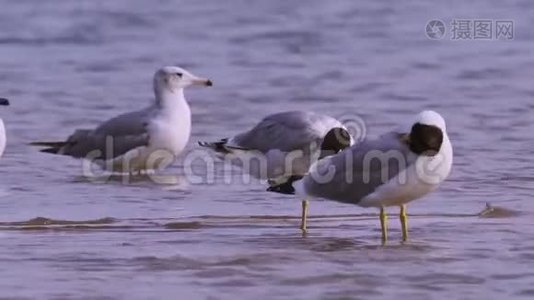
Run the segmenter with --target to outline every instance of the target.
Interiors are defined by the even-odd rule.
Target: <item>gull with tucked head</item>
[[[392,206],[399,206],[402,229],[402,239],[407,240],[407,225],[406,204],[422,197],[437,188],[448,176],[452,167],[453,153],[452,146],[448,137],[444,119],[437,113],[433,111],[423,111],[418,115],[407,132],[392,131],[374,140],[367,140],[357,144],[337,154],[320,160],[310,168],[310,172],[303,177],[284,183],[286,187],[276,190],[290,194],[296,194],[304,198],[315,197],[327,199],[345,203],[355,204],[364,207],[379,207],[383,241],[387,241],[387,216],[385,212],[385,207]]]
[[[354,141],[347,129],[340,121],[326,115],[305,111],[289,111],[268,115],[249,130],[238,134],[230,138],[224,138],[216,142],[199,142],[200,146],[212,149],[219,158],[226,160],[244,169],[247,173],[256,178],[268,180],[271,185],[267,191],[278,191],[287,187],[285,183],[290,182],[295,178],[300,178],[307,173],[311,165],[317,160],[339,152],[352,145]],[[308,203],[305,199],[302,203],[302,213],[301,230],[306,231],[306,215]]]
[[[31,145],[44,147],[41,152],[64,155],[90,160],[103,167],[110,168],[113,172],[126,173],[156,169],[160,167],[158,157],[174,160],[176,156],[182,152],[188,141],[191,129],[191,112],[188,104],[184,96],[184,89],[190,86],[211,86],[212,82],[208,79],[197,77],[181,67],[167,66],[160,69],[154,74],[153,85],[155,97],[153,103],[145,109],[119,115],[102,123],[94,129],[78,129],[64,141],[54,142],[35,142]]]

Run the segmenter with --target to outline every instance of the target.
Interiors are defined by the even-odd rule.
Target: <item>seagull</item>
[[[0,157],[1,157],[5,149],[6,143],[6,136],[5,127],[2,119],[0,117]],[[7,106],[9,105],[9,101],[8,100],[4,98],[0,98],[0,105]]]
[[[225,138],[215,142],[199,142],[200,146],[212,149],[218,157],[242,168],[253,177],[264,180],[268,180],[270,185],[269,191],[295,176],[299,178],[306,174],[313,163],[317,160],[336,153],[352,145],[354,141],[347,129],[341,122],[329,116],[305,111],[287,111],[267,116],[251,129],[230,138]],[[300,227],[305,233],[306,229],[306,217],[308,201],[302,200],[302,218]]]
[[[275,189],[276,192],[299,195],[305,199],[309,197],[315,197],[367,207],[376,207],[380,209],[380,219],[383,243],[387,241],[387,216],[384,207],[393,206],[400,206],[400,218],[402,229],[402,240],[406,241],[408,237],[406,204],[426,195],[438,187],[448,176],[452,168],[453,154],[452,146],[447,134],[445,121],[441,115],[433,111],[424,111],[417,115],[410,129],[404,132],[394,131],[385,134],[374,140],[367,140],[359,143],[337,154],[324,158],[310,167],[310,172],[301,178],[293,178]]]
[[[172,162],[184,149],[189,139],[191,128],[191,112],[188,104],[184,96],[184,88],[191,86],[212,86],[212,82],[208,79],[197,77],[181,67],[167,66],[156,71],[153,80],[153,86],[155,97],[153,104],[144,109],[119,115],[102,123],[94,129],[78,129],[64,141],[56,142],[34,142],[30,145],[44,147],[41,152],[64,155],[90,160],[103,168],[107,168],[120,173],[130,173],[157,169],[160,158],[169,159],[168,163]]]

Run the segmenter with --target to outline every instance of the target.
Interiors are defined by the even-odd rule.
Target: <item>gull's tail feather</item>
[[[293,185],[300,180],[304,176],[298,175],[294,175],[290,177],[286,180],[286,181],[276,185],[271,185],[267,190],[267,191],[279,193],[284,194],[296,194],[296,190],[294,186]]]
[[[38,150],[41,152],[54,154],[58,154],[63,147],[68,143],[66,142],[45,142],[39,141],[37,142],[32,142],[28,145],[42,147],[46,147],[45,148]]]
[[[226,138],[216,142],[207,142],[199,141],[198,144],[202,147],[204,147],[209,148],[218,153],[223,154],[228,154],[233,152],[233,150],[240,150],[245,151],[250,150],[242,147],[232,145],[228,145],[228,139]]]
[[[78,129],[64,141],[41,141],[31,142],[29,145],[33,146],[44,147],[44,149],[40,149],[40,152],[55,154],[66,155],[71,156],[76,158],[80,158],[84,157],[88,153],[87,149],[83,148],[84,146],[89,149],[90,152],[93,149],[99,149],[99,144],[100,140],[95,138],[91,136],[92,130],[82,129]],[[82,148],[79,147],[80,141],[85,141],[85,143],[82,143]]]
[[[226,149],[226,144],[228,140],[229,139],[223,139],[217,142],[206,142],[200,141],[198,142],[199,146],[204,147],[211,149],[216,152],[225,154],[230,152]]]

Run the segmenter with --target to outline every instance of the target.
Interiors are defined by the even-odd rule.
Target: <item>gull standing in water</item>
[[[231,138],[225,138],[215,142],[199,142],[199,145],[214,150],[218,157],[241,167],[249,174],[258,179],[268,180],[271,186],[268,190],[276,189],[281,183],[291,180],[295,176],[299,178],[306,174],[313,163],[319,159],[337,153],[353,144],[354,140],[341,122],[329,116],[303,111],[288,111],[267,116],[251,129]],[[302,216],[301,229],[306,231],[307,200],[302,200]]]
[[[410,130],[406,132],[391,132],[384,135],[375,140],[364,141],[342,152],[319,161],[311,167],[309,173],[300,179],[296,178],[280,185],[276,191],[289,194],[296,194],[302,197],[317,197],[367,207],[379,207],[383,242],[387,241],[387,216],[385,212],[385,207],[392,206],[399,206],[403,241],[407,240],[408,235],[406,209],[406,204],[431,192],[448,177],[452,166],[453,156],[453,149],[447,134],[445,122],[441,115],[433,111],[423,111],[417,117]]]
[[[129,173],[157,169],[158,157],[171,158],[173,162],[175,157],[182,152],[188,141],[191,129],[191,114],[189,106],[184,96],[184,88],[191,86],[212,86],[212,81],[198,77],[183,69],[175,66],[167,66],[158,70],[154,75],[153,84],[155,99],[153,104],[146,108],[141,110],[119,115],[101,124],[95,129],[77,129],[66,141],[54,142],[35,142],[31,145],[46,147],[41,152],[71,156],[75,158],[90,159],[102,167],[109,167],[114,171],[120,170],[121,173]]]
[[[5,149],[6,143],[6,136],[5,127],[2,119],[0,117],[0,157],[1,157]],[[4,98],[0,98],[0,105],[5,106],[9,105],[9,101],[8,100]]]

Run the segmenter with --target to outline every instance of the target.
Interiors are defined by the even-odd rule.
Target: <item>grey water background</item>
[[[437,299],[534,298],[534,204],[533,79],[534,18],[532,1],[278,1],[58,1],[0,0],[0,94],[13,104],[0,110],[7,127],[8,145],[0,164],[0,298],[97,299],[194,299],[273,298],[306,299]],[[81,176],[81,162],[64,157],[45,155],[27,146],[30,141],[63,139],[78,127],[93,127],[100,121],[147,104],[152,97],[151,78],[157,67],[174,63],[213,80],[215,87],[185,91],[193,112],[193,129],[188,151],[196,151],[196,140],[211,140],[238,133],[269,113],[292,109],[307,109],[338,117],[357,116],[365,120],[367,136],[373,137],[406,123],[421,109],[435,109],[445,117],[456,155],[451,177],[434,193],[409,205],[410,241],[401,244],[396,207],[390,210],[390,242],[382,247],[376,210],[324,201],[311,201],[308,237],[303,238],[298,229],[299,199],[267,193],[262,182],[243,184],[237,180],[226,184],[218,171],[214,183],[182,184],[177,188],[141,180],[125,184],[118,180],[95,184]],[[450,41],[450,22],[453,18],[514,20],[515,39],[506,41]],[[447,34],[442,40],[429,40],[424,33],[427,21],[438,18],[446,22]],[[478,217],[486,202],[520,213],[497,218]],[[168,173],[183,174],[182,163],[177,161]]]

